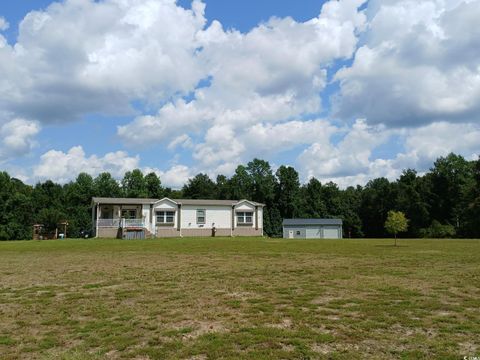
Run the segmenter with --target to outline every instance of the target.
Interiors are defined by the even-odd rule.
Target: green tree
[[[361,200],[362,187],[358,186],[356,188],[352,187],[349,187],[340,193],[340,211],[339,209],[340,216],[343,220],[343,227],[345,236],[350,237],[363,237],[364,235],[362,228],[362,222],[359,215],[359,211]]]
[[[148,197],[148,192],[145,180],[143,173],[138,169],[134,169],[136,170],[126,172],[122,180],[122,188],[124,195],[128,198],[144,198]]]
[[[85,173],[80,173],[77,177],[75,181],[65,185],[63,188],[65,202],[63,208],[53,207],[46,207],[52,214],[54,210],[60,212],[65,215],[63,220],[67,220],[69,224],[67,236],[72,237],[78,237],[81,231],[87,229],[91,229],[92,225],[91,220],[91,200],[94,194],[94,182],[91,176]]]
[[[331,218],[336,218],[341,217],[342,209],[342,193],[336,184],[332,182],[329,182],[322,186],[322,197],[326,206],[327,213],[326,217]]]
[[[49,234],[53,233],[60,223],[64,221],[66,217],[65,213],[57,209],[53,208],[46,208],[39,211],[37,218],[37,222],[44,225],[44,231]]]
[[[436,220],[433,220],[433,221],[430,227],[423,229],[420,230],[420,236],[424,238],[436,238],[434,239],[443,238],[451,238],[455,236],[456,234],[455,229],[452,225],[448,224],[442,224]]]
[[[283,218],[293,218],[298,216],[298,200],[300,189],[299,174],[293,167],[281,166],[277,169],[276,175],[278,182],[276,188],[276,204],[278,207]]]
[[[224,200],[227,199],[231,199],[231,186],[230,182],[226,176],[224,175],[218,175],[216,179],[216,183],[217,195],[218,199]]]
[[[281,221],[277,221],[281,218],[278,206],[274,201],[275,195],[276,181],[269,163],[265,160],[255,159],[247,164],[246,171],[248,175],[251,188],[250,199],[259,202],[266,204],[266,209],[264,209],[264,232],[271,236],[281,233]]]
[[[369,237],[380,238],[386,236],[384,225],[387,217],[388,211],[395,208],[395,188],[389,180],[385,178],[378,178],[368,182],[362,192],[361,204],[360,205],[359,214],[362,221],[362,228],[366,236]]]
[[[230,187],[230,194],[232,199],[240,200],[245,199],[252,199],[252,190],[253,186],[251,177],[249,175],[245,166],[240,165],[236,168],[235,173],[229,181]]]
[[[451,153],[445,157],[441,157],[435,161],[434,166],[429,175],[432,187],[431,207],[432,218],[442,223],[449,223],[455,226],[457,233],[464,233],[465,229],[466,212],[472,187],[474,186],[474,164],[465,160],[462,156]]]
[[[147,196],[150,198],[159,199],[163,197],[164,195],[164,190],[162,187],[160,178],[159,178],[153,171],[145,176],[145,183],[147,191]]]
[[[390,210],[388,214],[387,218],[385,222],[385,228],[389,233],[394,235],[395,239],[395,246],[397,246],[397,235],[398,233],[407,231],[408,227],[408,221],[403,212]]]
[[[307,184],[302,186],[300,190],[300,207],[299,211],[301,217],[306,218],[325,218],[327,213],[327,208],[324,201],[322,193],[322,183],[315,178],[311,178]]]
[[[216,199],[216,185],[210,178],[207,174],[200,173],[194,177],[188,180],[187,184],[182,188],[183,196],[189,199]]]
[[[107,172],[103,172],[96,177],[93,182],[94,188],[94,192],[95,196],[102,197],[122,197],[122,192],[118,181],[113,178],[111,174]]]
[[[418,176],[416,171],[412,169],[406,169],[402,174],[396,183],[396,197],[395,206],[397,210],[404,212],[409,221],[409,227],[407,235],[411,237],[415,237],[419,236],[420,229],[426,227],[430,222],[429,206],[428,199],[430,198],[428,186],[424,186],[427,184],[424,179]]]
[[[32,226],[34,222],[33,216],[34,212],[32,197],[32,187],[24,184],[19,180],[11,177],[5,172],[0,172],[0,240],[14,240],[31,239],[32,233]]]
[[[248,163],[246,169],[248,174],[250,178],[251,190],[251,194],[250,194],[255,201],[264,203],[268,205],[272,204],[274,198],[276,181],[269,163],[266,161],[258,159],[255,159]]]

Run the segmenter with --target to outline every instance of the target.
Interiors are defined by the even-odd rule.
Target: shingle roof
[[[284,219],[283,221],[283,225],[335,225],[342,225],[342,219]]]
[[[193,205],[216,206],[214,205],[223,206],[232,206],[237,204],[243,201],[247,201],[256,206],[265,206],[264,204],[252,201],[246,200],[214,200],[204,199],[206,200],[198,199],[170,199],[173,201],[180,204],[185,205]],[[126,205],[135,204],[152,204],[162,199],[129,198],[116,198],[92,197],[92,203],[97,204],[116,204],[120,205],[122,204]]]

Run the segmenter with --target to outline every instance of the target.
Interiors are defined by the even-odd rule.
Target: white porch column
[[[95,237],[98,238],[98,221],[100,217],[100,205],[101,204],[97,203],[96,210],[97,210],[96,223],[96,233]]]

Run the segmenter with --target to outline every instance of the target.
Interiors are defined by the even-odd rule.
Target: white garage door
[[[339,234],[339,229],[337,228],[324,228],[323,231],[324,238],[329,239],[337,239],[340,237]]]

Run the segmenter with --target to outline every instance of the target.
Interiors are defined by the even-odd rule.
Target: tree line
[[[0,172],[0,240],[31,239],[33,223],[41,223],[47,228],[55,228],[57,223],[67,219],[69,223],[69,237],[78,237],[82,230],[91,229],[91,200],[92,196],[105,197],[219,199],[249,199],[266,204],[264,215],[264,232],[271,236],[281,236],[283,218],[343,218],[345,237],[376,237],[381,238],[386,236],[385,223],[389,210],[402,211],[409,220],[408,231],[401,235],[405,237],[430,237],[434,238],[451,237],[480,238],[480,159],[470,162],[460,155],[450,154],[436,160],[432,168],[422,176],[412,169],[404,170],[401,176],[393,182],[385,178],[377,178],[364,185],[341,189],[333,182],[322,183],[313,177],[305,184],[300,183],[298,171],[288,166],[280,166],[275,173],[267,161],[255,159],[247,164],[238,166],[231,178],[219,174],[215,180],[204,174],[199,174],[192,178],[178,191],[162,186],[161,179],[153,172],[145,175],[138,169],[126,172],[122,180],[118,181],[108,172],[102,173],[94,178],[86,173],[79,174],[75,180],[62,186],[49,180],[30,186],[4,172]]]

